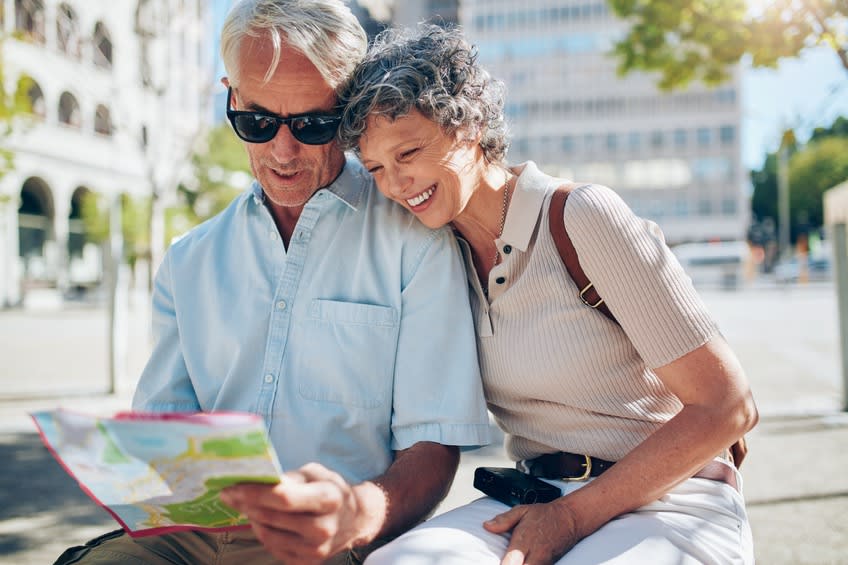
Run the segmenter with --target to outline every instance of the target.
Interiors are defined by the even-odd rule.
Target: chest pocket
[[[303,356],[303,362],[293,365],[298,367],[298,392],[305,399],[365,408],[376,408],[391,404],[390,396],[392,389],[399,324],[399,314],[394,307],[320,299],[313,299],[305,321],[298,354]]]

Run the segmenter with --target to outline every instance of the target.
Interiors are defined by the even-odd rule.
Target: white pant
[[[721,565],[754,563],[752,537],[742,495],[729,485],[706,479],[689,479],[657,501],[614,519],[576,545],[556,563],[561,565],[614,564],[636,564],[649,563],[653,565],[710,564]],[[483,522],[508,509],[505,505],[491,498],[484,497],[425,522],[372,554],[366,561],[366,565],[499,564],[508,546],[509,536],[490,533],[481,526]],[[562,488],[564,494],[572,492],[584,484],[547,481]],[[738,485],[742,484],[737,472]]]

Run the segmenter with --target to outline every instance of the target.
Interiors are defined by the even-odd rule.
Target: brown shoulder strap
[[[564,210],[567,197],[574,188],[581,186],[576,183],[568,183],[557,188],[552,196],[549,213],[549,229],[562,260],[569,274],[577,286],[581,300],[587,305],[599,311],[612,321],[618,325],[618,322],[580,266],[579,258],[564,224]]]
[[[587,305],[599,311],[612,321],[618,324],[618,322],[580,266],[578,255],[564,225],[564,209],[567,198],[571,191],[581,185],[574,183],[568,183],[557,188],[552,197],[549,212],[549,228],[560,256],[568,272],[580,291],[580,298]],[[744,435],[729,448],[734,465],[738,468],[741,464],[748,450]]]

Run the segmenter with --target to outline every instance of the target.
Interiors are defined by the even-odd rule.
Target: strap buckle
[[[579,292],[579,296],[581,300],[585,305],[595,309],[601,306],[604,302],[603,298],[599,296],[597,300],[594,304],[588,301],[585,296],[588,291],[594,288],[594,284],[590,282]]]
[[[590,456],[585,454],[579,455],[584,458],[586,462],[584,462],[579,465],[585,468],[585,470],[582,475],[574,477],[561,477],[560,481],[561,480],[567,482],[580,482],[588,480],[591,476],[592,468],[592,461]]]

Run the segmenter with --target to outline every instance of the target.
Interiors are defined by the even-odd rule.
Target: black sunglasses
[[[232,87],[227,92],[226,114],[239,138],[250,143],[265,143],[271,141],[276,135],[283,124],[287,125],[296,140],[306,145],[322,145],[331,141],[334,137],[341,121],[341,116],[328,114],[308,113],[291,116],[286,118],[270,113],[246,111],[238,111],[231,109]]]

